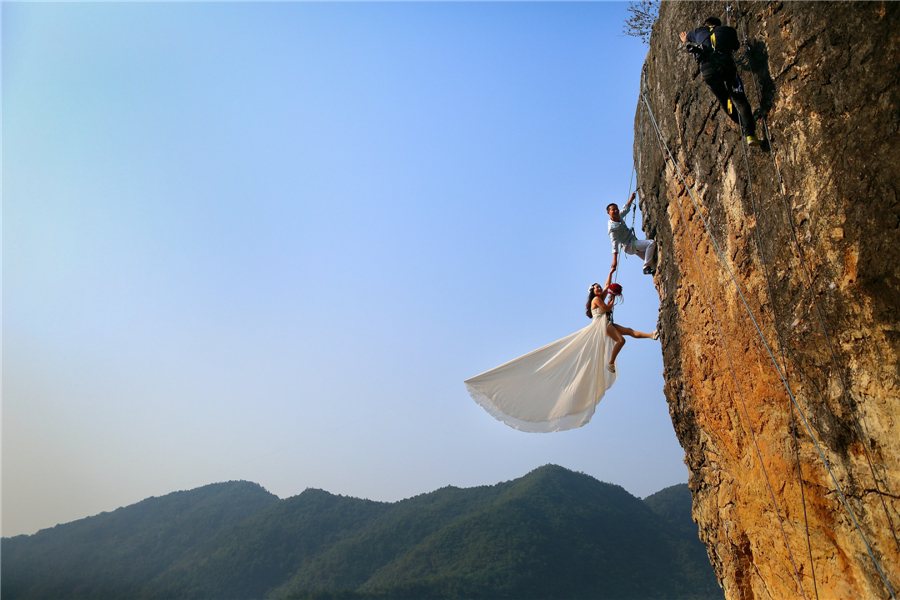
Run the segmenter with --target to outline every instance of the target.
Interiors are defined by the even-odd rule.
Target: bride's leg
[[[615,342],[609,363],[610,364],[614,364],[617,356],[621,350],[625,343],[625,340],[619,332],[617,324],[612,324],[608,326],[607,331],[608,336]]]
[[[632,328],[624,327],[617,324],[613,324],[612,327],[616,328],[617,332],[621,335],[625,335],[633,337],[637,339],[652,339],[653,335],[652,333],[645,333],[633,330]]]

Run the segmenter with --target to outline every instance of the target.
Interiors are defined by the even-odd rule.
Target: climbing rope
[[[884,499],[885,492],[883,492],[857,417],[855,407],[831,342],[821,309],[813,289],[812,278],[803,256],[802,248],[797,237],[786,196],[785,185],[777,162],[776,151],[772,143],[769,128],[765,116],[761,115],[765,138],[769,142],[773,164],[777,177],[778,187],[791,233],[791,237],[806,278],[807,288],[813,301],[821,328],[830,354],[831,360],[839,379],[842,390],[842,395],[848,407],[859,440],[863,449],[871,475],[896,546],[900,551],[900,541]],[[740,25],[743,45],[749,49],[749,38],[744,25],[744,15],[741,10],[739,0],[735,0],[737,11],[737,17]],[[749,68],[760,110],[762,107],[762,99],[759,82],[751,65],[748,61]],[[865,437],[869,438],[867,426]]]
[[[775,330],[781,355],[782,367],[784,371],[785,384],[791,394],[787,361],[785,350],[785,343],[781,330],[778,326],[778,318],[768,264],[763,247],[760,229],[760,217],[757,198],[754,190],[752,173],[750,168],[748,146],[745,142],[744,134],[745,130],[743,119],[740,110],[736,110],[740,132],[742,154],[747,175],[748,190],[753,210],[754,224],[760,258],[762,262],[773,326]],[[788,405],[790,417],[790,430],[794,445],[794,451],[800,489],[807,549],[812,573],[812,581],[816,600],[819,599],[815,570],[815,564],[812,552],[805,492],[796,426],[794,419],[794,412],[792,404],[788,400]],[[731,6],[727,6],[727,21],[731,26]]]
[[[744,141],[744,123],[740,111],[736,111],[741,132],[741,141],[742,153],[747,174],[748,190],[753,210],[754,223],[759,253],[763,267],[770,309],[772,313],[772,321],[777,337],[785,379],[785,385],[790,389],[788,366],[785,351],[785,344],[781,330],[778,326],[778,318],[768,265],[763,247],[760,229],[760,217],[757,199],[754,191],[752,175],[749,163],[748,148]],[[793,439],[803,511],[805,532],[808,554],[812,571],[812,579],[816,600],[819,598],[815,573],[815,565],[812,553],[805,493],[796,427],[794,421],[794,410],[789,400],[788,405],[791,422],[790,429]]]
[[[637,174],[640,170],[640,163],[642,156],[643,127],[644,113],[644,107],[641,105],[639,132],[639,146],[637,164],[633,163],[633,168],[629,180],[628,197],[630,198],[632,190],[632,183],[635,183],[635,192],[637,192]],[[620,252],[618,244],[616,247],[616,260],[617,268],[614,277],[614,282],[617,282],[617,278],[619,270],[618,265],[619,252]],[[634,226],[637,209],[632,207],[632,218],[631,231],[634,236]],[[641,77],[643,78],[643,72]]]
[[[807,598],[786,534],[783,522],[762,456],[737,375],[734,366],[730,351],[726,343],[725,338],[717,312],[712,301],[711,293],[700,262],[693,236],[688,231],[687,235],[690,242],[693,255],[706,293],[707,303],[713,315],[721,345],[724,350],[748,427],[754,447],[780,528],[795,576],[803,598]],[[645,96],[642,83],[642,91],[641,96],[656,130],[658,143],[664,144],[662,137]],[[684,223],[688,223],[679,199],[677,205]],[[679,169],[670,152],[669,156],[675,169]],[[685,188],[690,192],[682,177]],[[665,152],[662,156],[665,160]],[[662,144],[660,150],[662,154]]]
[[[798,413],[814,444],[819,455],[823,462],[848,513],[865,545],[868,552],[892,598],[897,600],[881,567],[873,552],[871,547],[844,495],[831,468],[814,435],[805,416],[783,374],[774,355],[761,330],[737,281],[716,241],[702,212],[673,155],[664,140],[655,117],[644,92],[644,87],[642,82],[641,97],[655,130],[660,149],[664,159],[668,156],[672,163],[675,171],[681,180],[705,228],[715,250],[736,289],[747,312],[772,362],[776,372],[784,385],[791,401],[797,409]],[[782,531],[795,573],[799,577],[782,523]],[[781,524],[781,518],[774,500],[774,496],[763,465],[763,470],[772,500],[776,507],[776,513]],[[701,267],[694,247],[694,256],[699,268]],[[729,362],[732,367],[732,374],[736,377],[728,354]],[[755,436],[751,428],[751,434],[756,445]],[[761,461],[761,456],[757,445],[756,450]],[[711,297],[707,285],[707,296]],[[799,588],[803,593],[802,581]],[[683,213],[679,200],[679,210]],[[722,334],[716,317],[720,335]],[[710,308],[715,313],[710,301]],[[727,349],[723,339],[723,346]],[[702,269],[700,270],[702,278]],[[704,276],[704,285],[706,285]],[[741,394],[741,402],[743,398]]]
[[[642,156],[643,126],[644,112],[644,108],[642,105],[641,110],[639,128],[639,144],[637,165],[633,165],[633,171],[635,174],[635,193],[638,192],[637,174],[639,173],[641,165],[640,163]],[[631,227],[632,233],[634,233],[635,217],[636,217],[637,207],[632,210],[632,222]],[[638,195],[638,206],[643,196],[642,193]],[[630,185],[629,186],[629,197],[631,192]],[[643,78],[643,72],[641,77]]]

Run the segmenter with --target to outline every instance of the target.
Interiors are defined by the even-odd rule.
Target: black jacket
[[[712,70],[716,72],[734,68],[734,63],[732,57],[733,52],[741,47],[735,28],[720,25],[715,27],[703,26],[692,31],[687,35],[688,51],[692,53],[700,64],[701,71],[706,75],[713,74],[705,72]]]

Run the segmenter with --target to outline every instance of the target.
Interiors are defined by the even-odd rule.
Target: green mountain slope
[[[642,501],[658,515],[670,524],[686,532],[693,532],[696,538],[697,527],[691,516],[692,504],[692,497],[687,484],[680,484],[665,488],[647,497]]]
[[[621,488],[554,466],[543,467],[506,487],[492,503],[439,530],[376,573],[361,589],[371,593],[398,597],[545,598],[653,598],[722,597],[710,568],[707,577],[684,577],[679,535],[671,533],[645,505]]]
[[[365,526],[389,509],[389,504],[333,495],[320,490],[309,489],[297,496],[283,500],[237,525],[226,529],[189,557],[152,581],[144,589],[141,598],[212,598],[222,600],[234,598],[261,598],[286,580],[299,568],[315,559],[343,540],[355,538]]]
[[[355,589],[365,586],[378,572],[408,553],[429,536],[474,512],[480,511],[491,505],[511,484],[503,483],[495,486],[464,489],[448,487],[396,503],[383,517],[369,525],[359,536],[341,543],[297,571],[294,576],[277,590],[275,596],[295,590]]]
[[[15,598],[136,597],[145,583],[187,556],[225,528],[237,523],[278,502],[278,498],[258,485],[247,482],[228,482],[146,499],[133,505],[41,531],[31,536],[19,536],[2,539],[2,598]]]
[[[706,547],[699,539],[697,526],[691,517],[692,497],[687,483],[666,488],[644,499],[645,504],[673,528],[678,534],[678,544],[676,554],[679,558],[679,568],[688,579],[699,579],[712,573]]]
[[[223,484],[153,499],[117,511],[26,536],[3,540],[3,598],[180,598],[221,600],[268,598],[516,598],[522,600],[548,598],[723,598],[696,532],[671,522],[684,507],[682,496],[662,496],[642,502],[621,488],[550,464],[512,482],[467,489],[449,487],[394,503],[380,503],[311,490],[282,501],[251,484]],[[211,508],[230,501],[239,506],[215,519]],[[122,520],[120,511],[133,517]]]

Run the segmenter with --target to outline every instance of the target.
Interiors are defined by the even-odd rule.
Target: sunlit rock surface
[[[723,114],[676,36],[724,8],[723,3],[663,2],[645,65],[647,99],[675,161],[665,161],[650,115],[639,106],[635,118],[635,153],[639,158],[645,233],[660,243],[657,286],[661,302],[660,324],[668,405],[689,468],[694,517],[728,599],[809,598],[891,598],[887,585],[900,597],[900,235],[900,81],[900,3],[740,2],[751,50],[740,71],[755,114],[767,118],[772,150],[750,149],[746,156],[737,127]],[[696,200],[696,207],[677,174],[676,163]],[[788,386],[800,409],[792,409]]]

